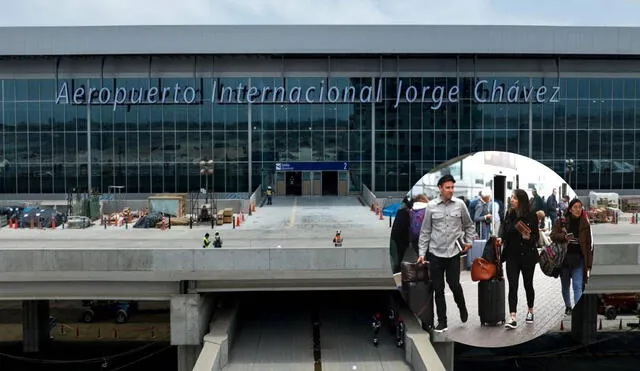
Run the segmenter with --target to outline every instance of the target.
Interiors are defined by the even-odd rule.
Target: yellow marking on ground
[[[297,202],[297,196],[294,200],[293,204],[290,218],[289,223],[289,227],[293,227],[293,226],[295,223],[296,210]]]

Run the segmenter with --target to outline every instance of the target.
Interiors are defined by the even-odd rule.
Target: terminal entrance
[[[348,193],[348,182],[349,176],[348,163],[344,162],[335,163],[331,162],[316,162],[314,163],[277,163],[275,176],[276,180],[276,191],[278,195],[295,196],[346,196]]]
[[[322,184],[322,195],[339,196],[338,172],[336,171],[323,171],[321,180]]]
[[[296,171],[298,172],[287,172],[285,177],[286,181],[286,195],[301,196],[302,194],[302,172]]]

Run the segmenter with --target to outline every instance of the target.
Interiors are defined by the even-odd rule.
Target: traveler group
[[[515,189],[508,199],[506,211],[500,200],[494,200],[490,189],[482,190],[475,199],[468,201],[454,197],[455,179],[450,175],[444,175],[438,180],[439,197],[429,201],[425,195],[405,199],[397,214],[391,233],[391,261],[394,274],[401,272],[403,263],[413,258],[417,265],[428,264],[429,284],[421,287],[428,291],[425,300],[435,302],[437,324],[433,328],[433,316],[421,317],[423,328],[441,332],[447,331],[448,322],[445,295],[445,281],[451,291],[463,323],[467,322],[468,314],[463,290],[460,284],[460,259],[475,245],[482,249],[481,260],[495,265],[490,277],[483,277],[478,284],[479,313],[482,324],[496,325],[502,323],[508,330],[518,327],[518,290],[521,275],[526,297],[527,309],[524,314],[524,322],[530,324],[534,322],[535,287],[534,278],[537,263],[545,275],[560,278],[562,296],[566,306],[565,314],[571,314],[571,288],[575,305],[579,300],[592,267],[593,251],[590,223],[581,201],[564,196],[558,203],[555,188],[545,201],[534,189],[530,198],[525,190]],[[506,279],[509,284],[508,293],[505,293],[502,265],[506,268]],[[507,297],[509,314],[505,314],[505,296]]]

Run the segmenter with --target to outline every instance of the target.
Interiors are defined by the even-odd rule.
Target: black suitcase
[[[504,324],[506,316],[505,305],[505,284],[504,279],[495,279],[487,281],[480,281],[478,284],[478,308],[481,326],[496,326]]]
[[[402,289],[402,294],[405,301],[413,313],[420,319],[421,323],[426,325],[432,328],[434,324],[434,300],[432,283],[430,282],[408,282],[403,284]]]

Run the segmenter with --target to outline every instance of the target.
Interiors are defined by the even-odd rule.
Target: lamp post
[[[200,174],[205,176],[205,182],[206,198],[205,202],[208,203],[208,196],[209,192],[208,185],[208,175],[213,175],[213,164],[214,164],[213,160],[201,160],[200,163]],[[213,176],[212,177],[212,188],[213,186]]]
[[[568,174],[567,179],[568,177],[567,182],[570,188],[572,189],[572,185],[571,181],[572,173],[574,165],[574,160],[571,158],[565,160],[566,165]]]

